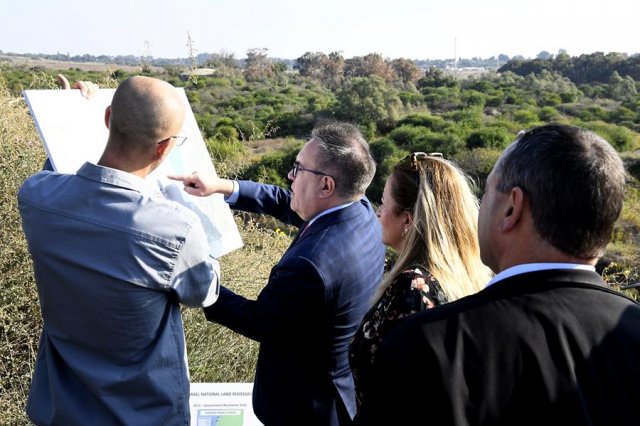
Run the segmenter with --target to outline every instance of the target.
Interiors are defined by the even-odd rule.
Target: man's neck
[[[144,179],[152,172],[155,168],[153,164],[144,166],[137,164],[131,164],[121,158],[119,158],[109,153],[105,152],[101,157],[97,164],[104,167],[107,167],[133,174]]]
[[[311,217],[306,221],[310,223],[316,219],[324,215],[348,206],[354,202],[353,200],[336,199],[336,202],[329,203],[325,205],[325,207],[317,212]]]
[[[499,250],[500,255],[496,260],[496,265],[491,265],[494,272],[498,273],[514,266],[523,264],[542,263],[552,263],[581,264],[594,266],[597,262],[598,258],[591,258],[589,259],[579,258],[560,250],[542,238],[534,232],[517,235],[504,243]],[[493,266],[498,266],[494,270]]]
[[[496,273],[503,271],[512,267],[524,264],[546,264],[550,263],[561,264],[576,264],[590,266],[595,266],[599,258],[584,259],[573,256],[563,252],[553,247],[549,246],[546,250],[540,251],[533,249],[523,256],[516,255],[505,259],[499,264],[499,269]]]

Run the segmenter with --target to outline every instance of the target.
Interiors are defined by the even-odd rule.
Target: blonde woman
[[[385,185],[382,202],[377,212],[383,231],[383,242],[394,249],[399,254],[396,263],[384,279],[374,299],[373,306],[365,316],[350,346],[350,360],[355,382],[358,407],[366,392],[368,380],[372,380],[369,371],[375,360],[376,349],[398,320],[413,313],[455,300],[478,291],[485,286],[491,276],[491,271],[481,262],[477,234],[478,202],[471,189],[467,177],[455,166],[440,155],[417,152],[406,157],[395,166]]]

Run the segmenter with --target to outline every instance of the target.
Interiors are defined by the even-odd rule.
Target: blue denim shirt
[[[37,424],[80,425],[96,424],[159,425],[189,425],[189,384],[183,327],[179,304],[195,307],[209,306],[217,299],[219,288],[219,264],[210,256],[206,235],[196,214],[176,203],[154,196],[145,180],[126,172],[86,163],[73,176],[44,171],[29,178],[19,191],[18,197],[23,226],[33,261],[43,320],[43,330],[27,407],[28,416]]]

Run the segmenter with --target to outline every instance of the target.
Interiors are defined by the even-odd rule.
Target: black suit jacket
[[[253,397],[254,412],[265,425],[325,425],[350,424],[356,410],[353,380],[347,357],[349,343],[369,305],[375,289],[382,279],[385,249],[381,241],[381,228],[368,200],[364,198],[347,207],[318,218],[289,248],[271,272],[268,283],[254,302],[223,288],[215,304],[204,310],[207,319],[224,325],[260,343]],[[286,223],[300,225],[303,221],[289,208],[290,192],[278,187],[240,181],[240,197],[234,207],[242,210],[271,214]]]
[[[640,308],[634,301],[608,289],[596,273],[585,271],[552,270],[522,274],[499,282],[472,296],[407,318],[391,335],[378,352],[373,391],[365,396],[356,423],[362,425],[394,424],[401,425],[607,425],[640,424],[640,417],[636,405],[640,396]]]

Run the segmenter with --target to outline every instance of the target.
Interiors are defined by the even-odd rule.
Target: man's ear
[[[335,182],[333,178],[325,175],[326,176],[322,176],[321,185],[322,185],[320,189],[321,194],[320,197],[323,198],[327,198],[331,196],[335,193],[336,187]]]
[[[512,188],[508,196],[507,202],[505,204],[502,213],[503,216],[501,226],[501,231],[509,231],[515,227],[521,219],[525,208],[525,196],[524,191],[518,186]]]
[[[105,120],[105,124],[108,130],[110,127],[111,108],[110,104],[109,106],[106,107],[104,119]]]
[[[157,144],[156,145],[156,157],[158,160],[162,160],[169,152],[169,147],[171,144],[171,138],[168,139]]]

